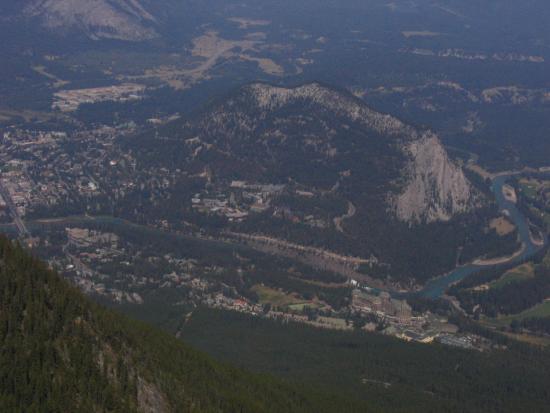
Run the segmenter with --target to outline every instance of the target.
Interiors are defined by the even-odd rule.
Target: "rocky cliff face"
[[[474,192],[463,172],[457,165],[450,161],[445,150],[437,137],[431,133],[426,133],[419,139],[404,147],[409,156],[409,163],[404,172],[404,177],[407,183],[403,192],[396,196],[392,197],[397,217],[402,220],[410,223],[443,221],[447,221],[457,214],[466,212],[474,207]]]
[[[38,18],[43,26],[49,29],[67,31],[76,30],[82,32],[90,38],[95,40],[102,39],[112,39],[134,41],[148,40],[158,36],[155,27],[157,21],[155,17],[149,13],[140,1],[136,0],[33,0],[24,8],[24,14],[28,17]]]

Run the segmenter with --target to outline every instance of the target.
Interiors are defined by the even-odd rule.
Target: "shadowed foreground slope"
[[[251,374],[213,361],[169,335],[105,309],[91,302],[42,263],[28,255],[21,247],[12,245],[8,240],[0,237],[0,394],[0,411],[5,412],[233,412],[304,412],[337,411],[336,400],[299,391],[289,385],[266,376]],[[352,406],[337,405],[348,411],[355,410]]]

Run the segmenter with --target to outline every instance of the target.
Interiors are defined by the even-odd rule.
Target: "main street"
[[[11,196],[7,190],[2,184],[0,179],[0,195],[4,200],[9,209],[19,233],[19,235],[25,238],[30,236],[30,234],[19,214],[15,205],[11,197]]]

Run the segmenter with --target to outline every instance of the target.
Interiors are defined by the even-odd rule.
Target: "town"
[[[50,265],[57,269],[87,294],[102,297],[120,305],[142,306],[146,300],[155,295],[167,300],[167,304],[180,309],[182,319],[196,308],[201,306],[241,312],[257,317],[269,318],[287,322],[303,323],[319,328],[342,330],[361,330],[389,335],[403,340],[424,343],[437,342],[466,349],[489,350],[492,344],[487,340],[475,335],[462,333],[443,316],[429,312],[418,313],[403,299],[392,298],[388,292],[376,292],[352,278],[341,285],[349,291],[349,304],[338,309],[315,296],[307,298],[299,294],[259,283],[243,290],[242,285],[233,284],[227,275],[232,272],[242,276],[255,268],[243,259],[226,267],[211,265],[199,259],[171,254],[155,256],[147,248],[128,241],[115,233],[73,226],[59,226],[57,230],[51,230],[41,239],[41,247],[46,249],[51,258]]]
[[[469,349],[486,350],[491,344],[475,335],[462,333],[444,317],[430,312],[417,313],[405,300],[391,297],[388,293],[370,290],[377,282],[358,270],[362,266],[383,266],[376,257],[351,257],[266,236],[226,231],[214,238],[207,225],[197,225],[202,216],[217,216],[229,223],[244,223],[253,216],[267,213],[281,221],[321,228],[333,226],[340,231],[342,222],[354,213],[354,207],[343,200],[334,200],[331,215],[313,207],[313,213],[290,207],[281,199],[296,199],[307,206],[326,195],[314,189],[294,184],[264,183],[235,180],[212,180],[208,170],[198,173],[181,169],[137,167],[137,159],[119,143],[132,134],[132,125],[66,132],[62,131],[37,131],[9,128],[2,134],[0,162],[0,224],[14,222],[19,233],[57,269],[87,294],[98,296],[117,305],[144,306],[150,299],[178,309],[182,318],[199,305],[243,312],[256,316],[308,324],[320,328],[351,330],[358,329],[386,334],[405,340],[426,343],[436,342]],[[316,271],[336,274],[339,280],[334,286],[346,293],[346,305],[337,306],[314,294],[303,294],[268,283],[257,276],[258,268],[243,258],[233,257],[230,263],[214,264],[191,255],[172,253],[159,254],[111,230],[86,226],[78,222],[94,216],[117,216],[148,228],[203,239],[213,239],[232,245],[242,245],[263,254],[274,255],[301,263]],[[163,210],[168,201],[178,200],[180,186],[191,181],[195,189],[189,198],[181,198],[177,212]],[[314,279],[308,282],[326,288]]]

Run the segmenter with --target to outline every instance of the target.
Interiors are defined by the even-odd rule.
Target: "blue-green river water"
[[[538,246],[533,243],[531,239],[528,222],[525,216],[521,213],[513,202],[507,200],[502,193],[503,186],[510,175],[502,175],[495,178],[492,183],[492,190],[496,198],[500,211],[508,211],[508,216],[518,229],[520,240],[525,246],[522,254],[517,256],[510,262],[521,262],[530,257],[542,248],[542,246]],[[420,295],[431,298],[439,297],[443,294],[449,286],[463,279],[469,275],[478,272],[487,267],[482,265],[468,264],[457,268],[451,272],[445,275],[429,281],[419,293]],[[549,240],[545,239],[545,243]]]

